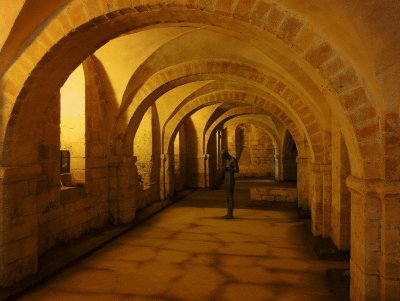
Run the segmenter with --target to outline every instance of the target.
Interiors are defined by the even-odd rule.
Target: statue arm
[[[236,159],[237,158],[233,158],[233,170],[235,173],[239,172],[239,168],[238,163]]]

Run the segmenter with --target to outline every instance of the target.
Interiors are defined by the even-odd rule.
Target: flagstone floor
[[[317,258],[312,249],[305,229],[295,210],[286,208],[252,209],[243,205],[248,197],[248,190],[237,190],[235,196],[239,209],[235,209],[235,220],[224,220],[219,217],[225,214],[224,203],[225,193],[221,190],[214,191],[196,191],[132,230],[108,244],[22,296],[19,300],[69,300],[184,300],[223,300],[251,301],[255,300],[316,301],[343,301],[335,295],[334,289],[325,276],[326,270],[330,268],[344,268],[348,266],[347,262],[323,261]]]

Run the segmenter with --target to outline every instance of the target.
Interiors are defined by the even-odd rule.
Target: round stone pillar
[[[384,181],[376,179],[361,179],[351,176],[347,178],[346,183],[351,192],[351,260],[350,264],[351,278],[351,300],[355,301],[376,300],[399,300],[400,292],[400,236],[399,232],[400,212],[400,181]]]
[[[161,154],[160,157],[161,162],[160,167],[160,200],[164,200],[169,199],[173,196],[175,188],[174,175],[174,155],[172,154]]]

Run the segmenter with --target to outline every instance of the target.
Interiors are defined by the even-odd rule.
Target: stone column
[[[312,231],[315,236],[322,236],[325,238],[330,237],[331,227],[331,168],[330,164],[325,164],[315,163],[311,165],[312,177],[311,175],[312,191],[311,204],[312,226]]]
[[[209,187],[208,182],[209,175],[208,160],[207,154],[202,154],[196,158],[198,163],[197,166],[198,166],[197,175],[197,179],[198,179],[197,183],[197,187],[201,188],[205,188]]]
[[[309,173],[308,158],[302,157],[298,157],[296,158],[297,166],[297,179],[298,201],[298,207],[303,208],[301,209],[307,210],[310,208],[309,201]]]
[[[311,174],[310,181],[312,186],[311,197],[311,202],[310,206],[311,212],[311,230],[314,236],[322,236],[323,212],[323,174],[319,170],[318,165],[312,164],[311,167]]]
[[[210,165],[210,154],[204,154],[204,172],[205,184],[205,188],[211,188],[212,186],[212,179],[213,181],[211,174],[212,167]]]
[[[169,153],[171,154],[161,154],[160,157],[161,162],[160,167],[160,199],[163,200],[169,199],[174,196],[173,195],[175,190],[174,173],[174,157],[173,153]]]
[[[347,178],[346,183],[351,192],[351,201],[352,205],[351,214],[351,259],[350,263],[351,277],[351,300],[355,301],[374,300],[390,300],[388,299],[381,299],[379,295],[380,258],[381,248],[380,243],[381,237],[381,201],[376,189],[378,182],[371,180],[359,179],[351,176]]]
[[[280,155],[276,155],[274,156],[275,160],[275,180],[282,182],[283,180],[283,161],[281,156]]]
[[[134,220],[136,210],[135,195],[135,188],[137,181],[137,171],[135,165],[137,158],[134,156],[123,156],[110,159],[109,163],[110,185],[110,210],[116,224],[123,223],[128,223]]]
[[[322,232],[323,230],[322,237],[327,238],[331,236],[331,217],[332,195],[332,181],[331,166],[330,164],[328,165],[324,165],[323,178],[323,225]]]
[[[331,223],[332,231],[331,236],[332,240],[338,249],[343,251],[346,250],[350,250],[350,226],[351,200],[351,195],[345,183],[347,178],[350,174],[350,165],[346,146],[342,135],[337,125],[332,132],[332,195],[331,218]]]
[[[37,272],[38,258],[38,216],[36,200],[36,190],[37,178],[41,171],[40,165],[27,165],[29,166],[7,167],[0,168],[1,195],[0,206],[1,213],[0,221],[0,286],[4,287],[9,286],[30,274]]]
[[[351,176],[345,181],[351,192],[351,200],[352,204],[351,213],[351,300],[355,301],[376,300],[399,300],[400,292],[400,233],[399,228],[400,206],[400,182],[362,179]]]
[[[137,181],[137,171],[135,165],[137,158],[133,156],[122,158],[121,162],[118,168],[118,192],[119,214],[120,223],[128,223],[132,221],[135,217],[136,206],[135,197],[135,185]]]
[[[400,181],[386,181],[385,183],[381,183],[378,190],[381,200],[381,207],[382,217],[380,238],[381,236],[381,259],[380,282],[380,294],[382,300],[399,300],[400,296]]]

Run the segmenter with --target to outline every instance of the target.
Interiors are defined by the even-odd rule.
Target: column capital
[[[364,193],[373,193],[377,192],[377,188],[380,184],[381,180],[379,179],[363,179],[355,177],[351,175],[346,178],[346,184],[349,189],[353,192]]]
[[[352,176],[348,176],[346,180],[346,184],[349,189],[353,192],[364,194],[371,193],[376,193],[384,197],[391,195],[400,195],[400,181],[387,181],[380,179],[363,179]]]

